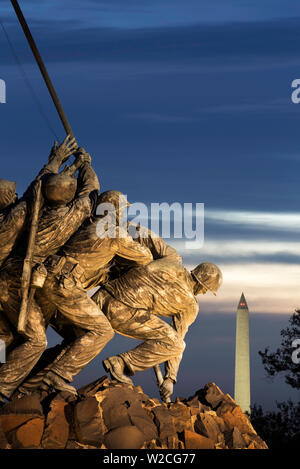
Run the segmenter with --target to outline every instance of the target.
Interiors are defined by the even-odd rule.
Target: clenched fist
[[[75,154],[75,158],[81,160],[82,164],[86,163],[91,164],[92,159],[91,158],[90,154],[88,152],[87,153],[83,147],[79,147]]]

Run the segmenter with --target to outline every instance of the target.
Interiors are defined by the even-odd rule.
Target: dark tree
[[[289,326],[281,331],[282,340],[281,347],[276,350],[276,352],[271,353],[267,347],[264,352],[260,351],[259,353],[262,358],[262,362],[266,371],[270,376],[274,376],[282,372],[285,374],[285,380],[287,384],[296,389],[300,389],[300,363],[294,363],[292,359],[292,355],[295,350],[292,346],[293,341],[300,338],[300,310],[297,310],[291,317],[289,320]],[[300,356],[299,352],[298,356]]]
[[[277,403],[277,410],[275,411],[264,412],[261,406],[255,405],[251,408],[251,422],[259,435],[268,445],[270,449],[299,449],[300,445],[300,402],[296,404],[291,401],[286,401],[288,402]]]
[[[261,406],[255,404],[251,409],[251,422],[258,433],[266,442],[270,449],[298,449],[300,445],[300,402],[294,403],[290,401],[280,403],[276,402],[277,410],[275,411],[264,412]],[[294,340],[300,338],[300,310],[297,310],[289,320],[289,326],[281,331],[282,340],[281,347],[274,352],[270,352],[268,348],[259,352],[265,369],[269,376],[273,377],[280,373],[284,373],[286,383],[296,389],[300,389],[300,364],[292,360],[292,354],[296,350],[292,345]],[[297,352],[297,356],[300,357],[300,353]]]

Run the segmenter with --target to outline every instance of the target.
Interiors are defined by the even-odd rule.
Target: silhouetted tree
[[[272,411],[264,412],[260,405],[254,405],[251,409],[251,422],[258,434],[268,445],[270,449],[299,449],[300,441],[300,402],[296,404],[289,400],[288,402],[277,403],[277,411]]]
[[[294,404],[290,399],[289,401],[280,403],[276,402],[277,410],[275,411],[264,412],[260,405],[254,405],[251,409],[251,422],[258,433],[266,442],[271,449],[298,449],[300,444],[300,402]],[[300,360],[292,360],[292,355],[296,352],[297,357],[300,357],[300,353],[292,346],[294,340],[300,338],[300,310],[297,310],[289,320],[289,326],[281,331],[282,340],[281,347],[274,352],[270,352],[268,347],[263,351],[258,351],[265,369],[269,376],[273,377],[280,373],[284,373],[286,383],[296,389],[300,389],[300,364],[295,362]]]
[[[292,355],[295,350],[292,346],[293,341],[300,338],[300,310],[297,310],[291,317],[289,320],[289,326],[281,331],[282,340],[281,347],[276,350],[276,352],[270,353],[267,347],[264,352],[259,351],[259,354],[262,358],[262,362],[267,372],[270,376],[274,376],[279,373],[283,372],[285,375],[285,380],[287,384],[296,389],[300,389],[300,363],[294,363],[292,359]]]

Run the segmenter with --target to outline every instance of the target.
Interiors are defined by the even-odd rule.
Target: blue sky
[[[299,210],[300,106],[291,103],[291,82],[299,77],[300,3],[295,1],[171,0],[43,1],[21,0],[21,5],[30,25],[79,143],[90,151],[103,190],[114,188],[127,193],[129,200],[143,202],[205,202],[205,243],[201,252],[187,251],[181,242],[173,241],[189,267],[205,259],[219,263],[224,273],[224,284],[217,298],[207,296],[200,300],[200,310],[203,316],[192,329],[189,350],[185,355],[183,383],[192,382],[191,367],[202,352],[192,337],[202,338],[211,360],[209,369],[215,371],[211,379],[232,392],[233,375],[234,311],[243,289],[252,313],[253,376],[263,376],[263,370],[257,358],[257,351],[270,343],[274,349],[280,340],[280,328],[299,304],[300,258],[299,240],[300,220]],[[54,136],[42,119],[22,77],[0,27],[0,76],[7,84],[7,104],[0,104],[2,178],[17,179],[20,194],[47,158]],[[62,140],[64,133],[8,0],[1,0],[0,15],[31,83],[57,135]],[[278,382],[266,383],[263,379],[254,381],[253,400],[270,405],[268,395],[280,400],[289,396],[289,390]],[[213,352],[217,338],[211,326],[214,316],[227,332],[223,341],[218,338],[218,347],[224,363],[220,367]],[[190,388],[177,386],[182,395],[194,390],[194,383]],[[199,370],[199,383],[208,378],[207,370],[202,374]],[[94,376],[97,364],[85,372]],[[110,347],[118,347],[116,339]]]
[[[21,3],[25,13],[38,22],[45,20],[52,20],[56,22],[83,23],[89,25],[93,24],[97,25],[130,29],[134,28],[179,25],[195,23],[220,23],[245,21],[250,22],[265,20],[297,17],[300,12],[299,3],[295,0],[286,0],[283,9],[282,0],[266,0],[262,3],[257,0],[232,0],[228,1],[220,0],[188,0],[183,3],[181,0],[125,0],[87,0],[83,2],[79,0],[66,0],[62,2],[58,0],[28,0]],[[9,2],[3,2],[2,11],[10,16],[10,7]]]

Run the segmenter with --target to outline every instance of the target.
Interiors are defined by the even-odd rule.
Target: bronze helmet
[[[53,204],[57,204],[61,205],[66,204],[73,200],[76,193],[77,187],[77,179],[63,172],[59,174],[52,174],[48,176],[43,185],[43,195],[49,202]]]
[[[9,181],[4,179],[0,179],[0,210],[4,209],[16,201],[17,196],[16,193],[16,182]]]
[[[223,280],[223,276],[221,271],[218,266],[214,264],[209,262],[205,262],[200,264],[194,269],[190,272],[196,280],[215,295],[221,285]]]

